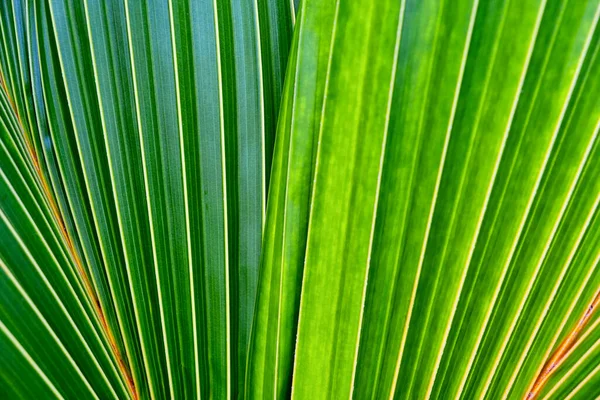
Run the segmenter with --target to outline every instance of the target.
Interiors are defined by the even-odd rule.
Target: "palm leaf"
[[[95,338],[104,351],[94,347],[87,354],[78,348],[68,348],[60,358],[59,349],[40,340],[36,345],[56,349],[52,354],[32,354],[18,330],[14,309],[2,315],[17,326],[5,326],[10,342],[24,348],[58,393],[66,397],[121,398],[127,396],[150,398],[215,396],[222,399],[236,393],[243,383],[247,344],[255,297],[269,166],[273,144],[274,129],[291,31],[291,9],[274,2],[182,2],[80,2],[66,1],[18,1],[2,5],[3,43],[8,50],[1,62],[5,89],[3,145],[14,144],[14,169],[4,157],[2,167],[8,185],[21,170],[30,172],[19,188],[3,191],[3,263],[8,283],[38,285],[42,281],[32,275],[38,268],[51,277],[47,288],[51,292],[69,283],[73,295],[57,293],[67,318],[86,317],[92,330],[80,333],[82,345]],[[39,318],[63,329],[62,343],[76,334],[84,322],[78,320],[70,327],[54,315],[60,307],[46,305]],[[45,370],[50,365],[62,366],[69,360],[78,376],[64,374],[62,386]],[[26,389],[29,379],[4,378],[17,391]],[[14,203],[33,190],[34,194],[20,210]],[[25,287],[2,302],[10,305],[20,292],[27,295],[32,289]],[[17,259],[31,253],[31,265],[27,268]],[[41,211],[27,220],[22,214],[35,207]],[[29,275],[12,278],[17,266]],[[96,370],[90,368],[95,355],[105,356],[96,362]],[[73,281],[54,282],[64,274]],[[34,335],[42,328],[32,329],[28,333]]]
[[[594,398],[600,395],[600,319],[595,311],[599,303],[600,221],[600,69],[599,0],[316,1],[62,0],[19,0],[0,5],[0,353],[0,398],[354,398],[359,399]]]
[[[255,329],[253,337],[248,392],[253,399],[262,393],[299,398],[518,398],[540,390],[534,383],[559,342],[577,327],[580,316],[593,301],[598,283],[594,270],[598,262],[598,133],[597,68],[599,3],[595,2],[375,2],[329,3],[303,2],[297,24],[295,62],[288,74],[274,160]],[[583,399],[598,395],[590,383],[578,392]]]

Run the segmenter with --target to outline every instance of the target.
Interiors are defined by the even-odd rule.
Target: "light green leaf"
[[[284,96],[270,192],[260,286],[247,393],[286,397],[296,398],[522,398],[528,396],[547,361],[576,328],[583,311],[592,304],[596,288],[597,220],[599,195],[597,161],[600,106],[596,98],[599,2],[505,1],[407,2],[302,3],[296,30],[296,68],[287,70],[289,87]]]

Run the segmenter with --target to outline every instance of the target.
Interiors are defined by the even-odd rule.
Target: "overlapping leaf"
[[[26,0],[2,3],[0,10],[0,325],[0,396],[10,398],[360,398],[588,398],[599,396],[599,320],[600,203],[600,3],[596,0],[320,1]]]

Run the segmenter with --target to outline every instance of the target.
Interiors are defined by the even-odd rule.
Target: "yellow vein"
[[[21,181],[27,193],[33,200],[36,207],[43,219],[43,221],[48,228],[51,234],[51,238],[58,244],[60,255],[66,260],[70,259],[62,244],[61,238],[57,233],[60,229],[55,219],[49,217],[37,200],[38,197],[43,198],[44,197],[37,186],[33,185],[37,193],[34,194],[26,179],[21,172],[22,172],[6,147],[3,140],[0,138],[0,145],[6,157],[12,165],[14,169]],[[12,188],[13,193],[17,196],[13,186],[0,167],[0,172],[8,185]],[[83,288],[82,283],[79,276],[75,274],[76,280],[80,289],[85,292]],[[69,265],[69,269],[73,272],[74,270],[72,265]],[[91,300],[86,297],[86,301],[88,304]],[[30,171],[26,171],[29,172],[29,177],[33,180]],[[0,120],[0,125],[4,126],[3,122]]]
[[[599,346],[600,348],[600,340],[597,340],[584,354],[584,355],[578,358],[576,363],[570,367],[568,371],[564,373],[560,380],[549,390],[543,400],[550,400],[554,394],[576,371]],[[579,348],[591,334],[593,332],[600,326],[600,317],[594,323],[579,339],[569,350],[564,356],[565,361],[573,354],[575,350]],[[600,261],[600,252],[599,252],[593,265],[592,272],[597,267]]]
[[[78,155],[84,180],[84,184],[90,204],[90,210],[92,214],[92,219],[97,238],[104,267],[108,277],[109,288],[114,304],[120,304],[114,288],[115,284],[108,263],[108,251],[101,232],[96,210],[97,206],[95,203],[89,178],[87,169],[85,165],[77,122],[73,108],[73,102],[71,98],[69,86],[69,79],[67,79],[64,57],[59,46],[61,42],[57,28],[55,12],[53,8],[57,4],[49,3],[50,14],[55,43],[65,88],[65,94],[67,98],[69,113],[72,123]],[[126,353],[130,363],[129,368],[133,370],[133,363],[132,350],[127,335],[123,335]],[[125,332],[124,326],[127,319],[126,316],[122,315],[120,307],[114,307],[117,318],[120,331]],[[135,389],[140,383],[135,381],[135,375],[132,370],[132,377],[126,376],[127,380],[133,380],[133,386],[132,390],[135,396]],[[77,78],[76,83],[80,80],[76,73],[72,78]],[[117,251],[111,248],[113,255]],[[117,348],[116,343],[113,347]],[[111,332],[108,336],[112,336]],[[92,162],[95,167],[95,162]],[[86,128],[86,134],[88,129]]]
[[[35,232],[44,246],[56,266],[57,266],[63,281],[67,284],[71,293],[77,300],[79,306],[88,323],[92,328],[99,343],[104,344],[100,339],[100,338],[83,306],[80,302],[81,301],[77,295],[71,283],[67,277],[64,271],[45,238],[34,221],[29,212],[4,173],[0,168],[0,175],[8,186],[9,190],[31,224]],[[107,358],[112,360],[105,346],[102,346],[104,353]],[[82,290],[81,285],[79,285],[79,289]],[[0,208],[0,213],[4,213],[3,212]],[[38,273],[42,274],[41,269]],[[72,273],[74,272],[70,269],[69,269]],[[80,284],[78,280],[75,281]],[[85,303],[89,306],[91,304]],[[114,368],[113,364],[110,365]],[[88,300],[86,296],[85,300]]]
[[[506,144],[512,125],[527,74],[535,45],[538,35],[545,9],[547,1],[543,0],[539,9],[534,26],[525,60],[525,64],[519,79],[519,83],[505,130],[498,159],[497,159],[491,184],[493,186],[499,169],[501,158],[504,152]],[[456,396],[460,397],[465,386],[474,361],[477,355],[477,350],[483,338],[483,333],[485,330],[485,323],[477,338],[468,361],[467,366],[460,382]],[[468,263],[471,262],[476,243],[477,242],[473,242],[470,250]],[[486,243],[483,253],[487,252],[488,244]],[[496,219],[495,217],[492,226],[494,228],[496,224]],[[476,235],[479,236],[479,230]]]
[[[544,357],[541,359],[543,364],[550,356],[550,354],[564,327],[565,326],[570,315],[573,310],[587,283],[593,270],[593,268],[588,274],[584,281],[580,287],[579,291],[575,299],[573,300],[568,312],[563,319],[560,326],[557,330],[555,335],[550,344],[547,348]],[[542,372],[542,368],[546,365],[542,364],[541,363],[536,370],[536,376],[533,382],[530,383],[530,389],[532,390],[539,378],[544,379],[539,376]],[[589,71],[587,72],[583,80],[582,85],[584,86],[590,76]],[[598,53],[600,49],[598,46],[595,51],[591,57],[593,61]],[[596,127],[595,136],[599,132],[597,132],[600,127],[600,120]],[[580,98],[583,92],[580,92],[575,103],[578,104]],[[569,125],[571,121],[571,117],[569,123]]]
[[[32,131],[36,125],[39,139],[42,144],[42,148],[39,155],[36,153],[32,155],[37,159],[38,173],[40,184],[47,195],[43,196],[44,202],[48,204],[52,212],[57,225],[63,225],[59,229],[64,232],[65,236],[67,235],[66,230],[62,221],[56,194],[51,192],[49,185],[47,181],[47,176],[52,176],[48,172],[49,168],[47,162],[43,149],[44,144],[44,133],[41,129],[40,112],[35,101],[33,101],[33,113],[35,117],[35,123],[30,122]],[[37,24],[35,20],[32,26],[28,18],[25,19],[26,26],[25,30],[26,34],[26,39],[28,44],[27,49],[30,56],[34,53],[32,41],[32,37],[36,37],[37,33]],[[34,99],[37,98],[36,93],[38,93],[35,87],[35,80],[34,63],[32,58],[28,63],[29,77],[30,75],[31,94]],[[26,14],[29,14],[29,2],[26,3]],[[43,163],[46,162],[45,174],[42,173]],[[38,61],[37,65],[39,66],[39,45],[37,55]],[[33,28],[34,33],[30,32]]]
[[[149,385],[152,385],[152,378],[149,365],[145,340],[145,334],[143,336],[137,304],[137,297],[133,288],[133,278],[131,273],[131,269],[128,246],[123,227],[124,226],[121,211],[119,195],[116,185],[114,173],[113,159],[108,138],[108,130],[106,126],[106,119],[100,85],[100,81],[92,31],[90,23],[88,0],[84,0],[84,5],[86,20],[86,25],[88,32],[91,56],[92,60],[99,110],[107,156],[111,185],[115,200],[115,210],[117,217],[117,222],[124,254],[125,268],[127,275],[130,293],[132,297],[132,303],[136,325],[138,332],[143,361]]]
[[[77,299],[77,303],[82,313],[86,318],[86,320],[94,333],[96,338],[102,345],[101,347],[105,355],[109,359],[111,359],[103,341],[100,338],[95,328],[90,319],[90,317],[86,312],[81,300],[77,295],[71,283],[67,277],[63,269],[61,264],[57,259],[45,238],[34,221],[31,215],[4,173],[0,168],[0,174],[7,185],[10,191],[31,224],[34,230],[50,256],[55,265],[57,266],[63,281],[66,283],[72,295]],[[76,280],[79,285],[79,289],[83,291],[80,281]],[[38,273],[45,277],[40,269]],[[0,213],[4,215],[2,209],[0,209]],[[89,300],[86,296],[83,300]],[[71,272],[73,275],[73,270],[69,269]],[[85,302],[90,306],[89,302]],[[110,365],[114,368],[113,364]]]
[[[91,265],[91,257],[86,246],[81,247],[83,254],[84,260],[81,260],[75,247],[74,243],[68,233],[65,225],[64,230],[66,246],[70,248],[72,259],[81,274],[81,279],[86,288],[86,301],[93,306],[97,313],[93,317],[103,329],[101,329],[102,336],[106,339],[110,346],[114,348],[116,352],[117,362],[122,362],[121,357],[117,350],[116,343],[110,340],[114,337],[106,320],[102,306],[97,295],[99,286],[94,274],[90,274],[91,278],[91,285],[87,274],[89,273],[84,268],[84,261],[86,266]],[[64,168],[61,154],[57,151],[55,154],[57,158],[58,174],[63,186],[67,187]],[[78,234],[80,242],[83,242],[83,232],[86,230],[81,227],[80,222],[76,217],[72,219],[75,230]],[[68,196],[68,192],[65,192],[66,198],[66,203],[72,214],[76,214],[74,209],[73,200]],[[45,106],[48,107],[48,102],[46,90],[44,87],[42,93]],[[51,123],[47,127],[54,142],[55,133]],[[128,342],[124,342],[126,352],[129,356]],[[119,329],[123,329],[119,319]],[[56,217],[62,215],[57,212]],[[61,214],[64,211],[61,206]]]
[[[504,392],[507,397],[515,381],[526,358],[529,354],[529,350],[532,345],[543,322],[561,285],[562,281],[573,261],[595,214],[600,200],[600,196],[598,196],[573,246],[567,260],[564,265],[560,275],[552,290],[551,295],[544,307],[542,315],[539,317],[533,332],[530,337],[524,349]],[[559,352],[548,361],[550,362],[544,370],[541,376],[537,374],[536,378],[527,393],[527,398],[532,398],[538,393],[549,376],[560,364],[564,359],[564,353],[561,358]],[[561,352],[561,345],[557,351]],[[578,326],[577,332],[582,327]]]
[[[581,303],[586,306],[585,311],[576,324],[570,331],[566,332],[566,336],[558,347],[554,352],[552,358],[554,366],[552,370],[548,367],[550,360],[544,364],[540,365],[536,371],[535,380],[530,383],[528,393],[533,392],[533,389],[539,381],[543,379],[545,383],[550,374],[548,371],[540,380],[542,369],[551,371],[556,370],[562,363],[569,359],[572,353],[581,346],[589,336],[593,333],[600,323],[600,319],[596,319],[594,323],[590,326],[586,325],[593,313],[594,306],[597,305],[600,292],[597,291],[588,305]],[[600,252],[597,253],[595,261],[592,264],[578,292],[554,337],[552,343],[547,350],[543,358],[544,362],[550,355],[556,342],[563,332],[565,326],[572,315],[572,312],[581,300],[581,296],[589,282],[597,267],[600,260]],[[566,379],[573,371],[569,370],[553,388],[550,392],[556,391],[558,385]],[[585,332],[582,335],[581,331]]]
[[[559,132],[570,101],[581,71],[585,57],[593,36],[594,29],[591,29],[586,39],[583,51],[579,58],[575,72],[556,124],[549,144],[538,172],[534,188],[528,200],[526,209],[521,219],[517,233],[509,252],[509,255],[504,265],[501,277],[495,290],[493,300],[491,304],[494,305],[497,299],[509,266],[512,262],[518,244],[521,238],[524,228],[540,186],[547,165]],[[480,395],[483,399],[489,389],[502,356],[502,352],[498,352],[493,363],[492,368],[489,372]],[[594,18],[594,22],[591,26],[595,26],[599,16],[598,11]],[[558,33],[558,27],[553,34],[552,44]],[[488,312],[484,326],[486,326],[489,320],[490,312]],[[526,129],[529,121],[528,117],[524,129]],[[491,312],[494,307],[489,307]]]
[[[73,240],[69,235],[66,225],[64,225],[64,234],[67,248],[70,248],[74,263],[81,268],[82,275],[82,279],[89,288],[88,294],[90,297],[94,294],[99,292],[98,288],[98,284],[94,274],[89,274],[91,277],[91,285],[89,284],[88,277],[83,274],[88,272],[84,270],[84,260],[86,265],[91,265],[91,257],[86,246],[82,246],[83,260],[80,259]],[[51,180],[54,186],[62,184],[65,189],[65,204],[70,210],[71,214],[76,215],[72,199],[71,199],[67,190],[68,186],[65,178],[65,174],[61,152],[55,150],[54,154],[57,160],[57,173],[59,181]],[[77,217],[72,219],[75,230],[78,234],[79,241],[83,243],[83,230]],[[47,94],[48,89],[42,83],[42,96],[45,109],[47,110],[50,102],[52,101],[47,98],[51,95]],[[51,123],[48,124],[49,135],[52,141],[52,146],[56,149],[55,136],[57,135]],[[65,214],[65,210],[59,205],[61,210],[57,210],[55,216],[58,220],[60,216]],[[104,318],[102,310],[98,304],[97,309],[99,315],[96,316],[99,320]],[[99,300],[97,298],[88,300],[93,303],[95,300],[99,305]],[[36,17],[35,22],[36,31],[39,30]],[[110,332],[102,332],[107,338]],[[42,60],[40,56],[40,69]],[[50,188],[47,192],[50,193]]]
[[[499,168],[500,162],[514,118],[520,97],[532,56],[536,41],[538,36],[539,30],[547,1],[544,0],[539,8],[533,32],[530,41],[526,57],[525,64],[519,79],[519,83],[513,103],[506,128],[503,137],[500,153],[495,166],[493,176],[491,180],[491,187],[493,187]],[[460,382],[456,397],[460,397],[464,388],[477,352],[476,351],[482,339],[482,333],[480,333],[473,348],[466,368]],[[471,262],[476,242],[472,243],[467,263]],[[476,236],[479,237],[479,228]],[[488,201],[486,199],[486,210]],[[488,197],[492,193],[488,193]]]
[[[556,238],[557,233],[569,206],[584,170],[595,143],[600,125],[598,125],[595,130],[589,142],[584,155],[579,164],[578,169],[566,196],[544,248],[536,266],[532,277],[523,296],[517,312],[514,317],[508,332],[504,339],[500,352],[502,353],[506,347],[515,328],[535,283],[538,275]],[[564,265],[560,275],[556,282],[550,297],[544,307],[544,311],[540,317],[532,334],[523,352],[505,389],[505,395],[507,395],[516,379],[522,365],[542,323],[550,307],[571,262],[591,222],[600,199],[600,195],[596,200],[575,243],[572,248],[568,261]]]
[[[108,326],[102,306],[97,295],[98,291],[98,283],[94,274],[91,274],[91,285],[87,274],[89,273],[84,268],[83,260],[80,259],[78,253],[65,225],[61,227],[65,240],[65,244],[71,251],[72,260],[81,274],[80,278],[86,288],[86,302],[92,305],[96,312],[93,317],[102,328],[101,333],[104,338],[113,349],[118,363],[124,368],[126,368],[119,352],[110,327]],[[65,173],[61,155],[59,151],[55,152],[58,162],[57,162],[60,180],[65,188],[68,187],[65,177]],[[73,221],[76,233],[78,231],[79,241],[83,240],[82,228],[77,218],[74,218]],[[44,104],[47,110],[49,101],[46,87],[42,86],[42,95]],[[89,266],[91,257],[86,247],[82,245],[83,256]],[[73,201],[68,195],[66,199],[67,205],[75,215]],[[48,127],[52,139],[54,142],[56,133],[50,123]],[[62,223],[59,219],[63,211],[61,206],[61,211],[56,210],[55,216],[57,223]],[[124,342],[126,352],[129,356],[129,350],[128,343]],[[120,329],[122,330],[120,319],[118,319]],[[48,196],[50,196],[50,190],[48,187]],[[36,30],[37,28],[37,19],[36,21]]]

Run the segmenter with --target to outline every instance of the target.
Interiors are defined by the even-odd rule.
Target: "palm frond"
[[[19,325],[16,310],[6,310],[2,317],[10,342],[23,347],[57,392],[66,397],[122,398],[126,396],[152,398],[229,397],[243,386],[247,344],[254,306],[274,129],[291,32],[291,9],[274,2],[110,1],[64,1],[18,1],[2,5],[3,73],[3,145],[2,172],[8,186],[27,170],[18,187],[3,190],[3,264],[8,284],[16,285],[2,304],[28,304],[33,285],[41,286],[43,272],[50,281],[31,301],[31,311],[60,332],[48,331],[58,344],[40,340],[34,344],[53,353],[34,353],[24,342],[41,330]],[[30,379],[7,379],[15,391],[25,390]],[[77,335],[87,350],[60,347]],[[73,370],[71,376],[60,371],[69,362]],[[43,300],[56,292],[55,305]],[[65,324],[57,310],[74,323]],[[53,382],[62,373],[61,384]]]
[[[238,0],[16,0],[0,4],[0,355],[0,398],[186,399],[190,398],[399,399],[588,399],[600,396],[600,273],[600,29],[599,0],[356,0],[352,1]]]
[[[594,271],[598,263],[598,138],[599,104],[597,100],[598,2],[401,2],[367,2],[303,3],[297,24],[294,68],[289,68],[276,148],[251,361],[249,387],[251,399],[263,393],[300,398],[317,398],[517,398],[540,391],[539,378],[554,370],[543,365],[576,328],[582,312],[592,304],[598,285]],[[588,384],[582,398],[594,397],[592,385]]]

